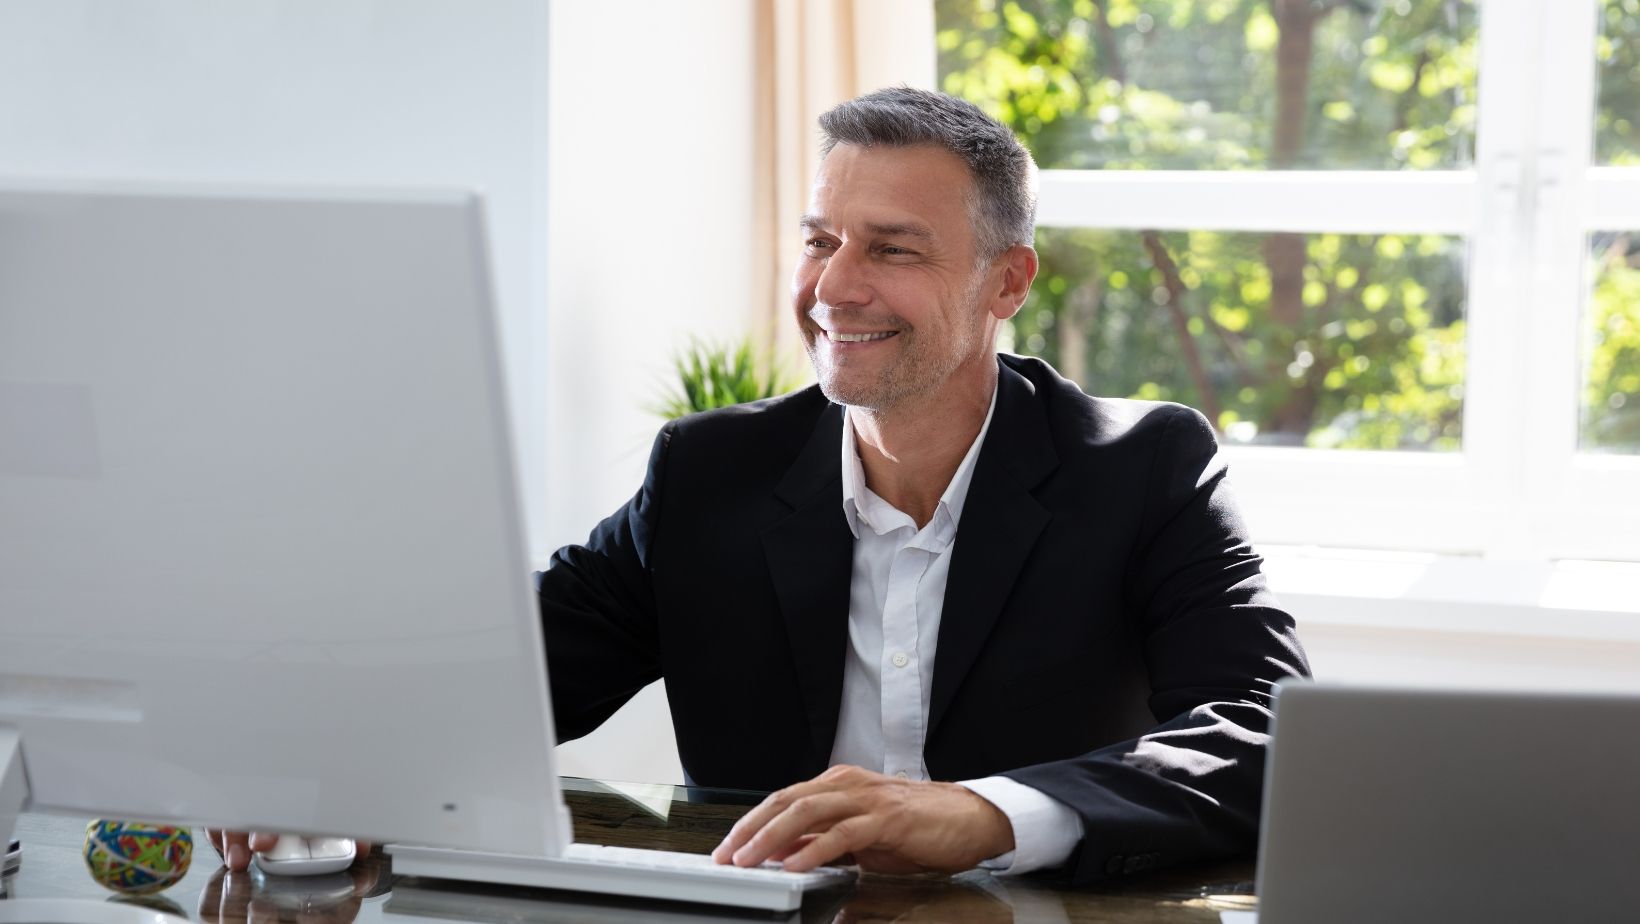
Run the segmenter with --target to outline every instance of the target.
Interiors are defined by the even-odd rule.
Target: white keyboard
[[[813,873],[788,873],[776,862],[767,862],[758,867],[744,868],[718,864],[708,855],[651,849],[628,848],[588,844],[571,844],[566,849],[562,859],[649,869],[665,869],[698,870],[731,879],[784,882],[795,881],[793,877],[815,876]]]
[[[789,912],[800,907],[804,892],[851,881],[856,875],[850,870],[826,867],[803,873],[786,872],[773,863],[751,868],[718,865],[707,855],[572,843],[559,859],[408,846],[395,844],[387,847],[395,874],[691,902]]]

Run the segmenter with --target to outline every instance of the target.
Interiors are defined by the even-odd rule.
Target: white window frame
[[[1469,244],[1466,315],[1468,334],[1462,450],[1451,453],[1318,450],[1248,446],[1227,446],[1235,481],[1258,541],[1288,544],[1423,550],[1525,561],[1590,558],[1640,560],[1640,456],[1597,455],[1577,452],[1585,309],[1590,289],[1588,235],[1593,230],[1640,230],[1640,168],[1591,168],[1595,89],[1597,0],[1480,0],[1477,147],[1475,169],[1444,171],[1042,171],[1039,189],[1040,226],[1115,229],[1449,234],[1463,236]]]

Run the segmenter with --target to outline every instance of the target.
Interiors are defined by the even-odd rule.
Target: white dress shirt
[[[844,669],[843,693],[831,764],[850,764],[911,780],[929,779],[923,756],[939,626],[957,529],[975,465],[995,410],[996,390],[980,432],[960,463],[928,524],[919,529],[913,519],[872,492],[866,484],[852,423],[845,414],[842,440],[843,512],[855,538],[850,592],[849,643]],[[1002,810],[1012,824],[1016,848],[981,865],[1001,873],[1022,873],[1063,863],[1082,837],[1082,821],[1069,807],[1033,788],[1002,776],[961,783]]]

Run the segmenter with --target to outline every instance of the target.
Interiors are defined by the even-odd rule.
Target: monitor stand
[[[0,902],[0,924],[178,924],[186,920],[174,915],[132,905],[116,904],[86,899],[20,899],[2,898]],[[9,843],[20,815],[28,803],[29,790],[23,764],[21,737],[17,729],[0,724],[0,844]]]

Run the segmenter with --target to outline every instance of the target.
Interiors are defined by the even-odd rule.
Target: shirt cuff
[[[1001,875],[1015,875],[1063,864],[1068,859],[1083,836],[1084,830],[1080,817],[1069,807],[1036,789],[1005,777],[994,776],[958,783],[993,804],[1006,815],[1013,829],[1015,849],[982,862],[979,867]]]

